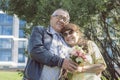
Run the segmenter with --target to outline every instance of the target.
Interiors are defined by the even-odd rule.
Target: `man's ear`
[[[50,18],[54,17],[52,16],[51,14]]]

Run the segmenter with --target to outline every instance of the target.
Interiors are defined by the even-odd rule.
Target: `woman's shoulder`
[[[92,48],[97,47],[96,43],[94,41],[90,40],[89,40],[87,44],[88,44],[89,48],[91,45]]]
[[[95,42],[91,40],[88,40],[87,44],[90,45],[91,44],[95,44]]]

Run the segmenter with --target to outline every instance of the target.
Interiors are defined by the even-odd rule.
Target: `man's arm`
[[[52,67],[53,66],[60,66],[61,68],[63,60],[63,59],[58,56],[54,54],[51,54],[51,52],[45,48],[44,44],[42,40],[43,40],[43,36],[44,32],[43,34],[43,28],[41,27],[34,27],[32,31],[31,36],[29,42],[29,47],[30,57],[34,60],[41,64],[47,65]]]

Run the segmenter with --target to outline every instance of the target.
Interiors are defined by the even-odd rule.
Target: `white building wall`
[[[17,67],[18,59],[18,45],[19,31],[19,20],[17,16],[15,15],[14,14],[13,21],[13,34],[14,38],[12,39],[14,40],[12,50],[12,56],[14,57],[12,57],[14,64],[14,65],[12,66]]]
[[[13,29],[12,27],[13,31],[13,35],[0,35],[0,39],[5,38],[9,38],[13,40],[12,43],[12,60],[10,61],[0,61],[0,69],[6,67],[12,68],[25,67],[27,61],[27,57],[25,57],[25,62],[21,63],[18,62],[18,55],[19,57],[18,53],[19,54],[18,50],[19,46],[18,42],[21,41],[25,41],[26,43],[28,42],[27,38],[19,38],[19,22],[20,22],[19,18],[15,15],[13,17]],[[3,13],[1,10],[0,13],[2,13],[3,15]],[[26,45],[27,48],[27,43]]]

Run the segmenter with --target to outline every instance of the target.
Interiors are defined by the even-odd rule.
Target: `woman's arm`
[[[83,67],[79,67],[78,70],[80,72],[87,72],[99,74],[100,73],[104,70],[106,69],[106,64],[102,55],[98,47],[93,41],[89,41],[88,44],[89,52],[91,53],[92,61],[93,59],[92,64],[88,65],[84,65]]]
[[[95,73],[97,74],[103,71],[104,69],[105,71],[105,65],[101,63],[97,64],[95,64],[84,66],[82,66],[78,67],[78,72],[82,72]]]

